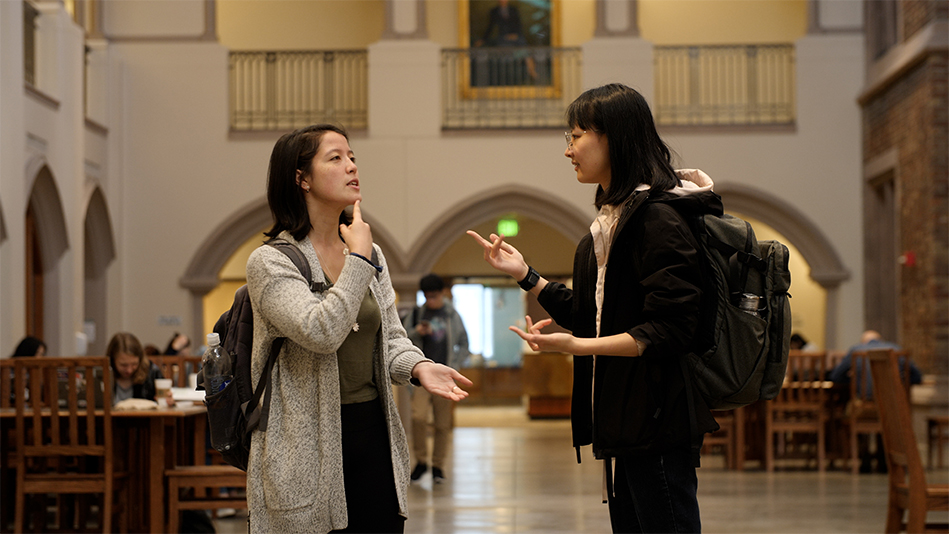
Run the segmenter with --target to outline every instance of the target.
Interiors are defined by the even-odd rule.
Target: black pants
[[[388,430],[379,398],[371,401],[341,405],[342,425],[342,447],[348,528],[332,532],[364,533],[404,533],[405,518],[400,515],[395,485]]]
[[[613,494],[608,493],[609,511],[613,533],[699,533],[701,529],[697,492],[697,478],[691,452],[688,448],[683,450],[670,451],[659,455],[621,457],[616,459],[616,468],[613,483]]]

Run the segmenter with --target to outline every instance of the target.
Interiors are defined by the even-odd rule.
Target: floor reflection
[[[409,488],[410,515],[405,532],[422,534],[551,533],[611,532],[606,505],[601,504],[601,463],[592,459],[589,447],[582,452],[582,464],[577,464],[571,442],[569,421],[529,421],[521,407],[460,407],[456,412],[456,424],[446,482],[434,485],[428,473]],[[720,457],[704,457],[699,474],[700,504],[705,533],[883,532],[887,498],[887,476],[882,474],[851,475],[850,471],[764,473],[760,471],[737,472],[725,470]],[[236,518],[215,520],[220,533],[246,532],[246,517],[240,512]],[[948,474],[946,469],[927,473],[932,482],[947,482]]]

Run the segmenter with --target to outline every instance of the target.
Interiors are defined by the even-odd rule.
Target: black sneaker
[[[418,462],[412,472],[410,477],[411,481],[416,481],[420,479],[423,474],[427,471],[427,465],[424,463]]]
[[[445,477],[443,471],[438,467],[432,467],[432,477],[434,483],[439,484],[445,481]]]

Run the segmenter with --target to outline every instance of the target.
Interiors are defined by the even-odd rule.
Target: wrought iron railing
[[[350,129],[367,129],[368,87],[367,51],[363,50],[334,50],[330,51],[243,51],[230,53],[230,129],[235,130],[276,130],[296,128],[319,122],[339,123]]]
[[[524,128],[539,128],[560,127],[564,126],[564,112],[568,104],[581,93],[581,52],[579,48],[526,47],[522,48],[500,47],[465,49],[442,49],[442,83],[443,129]]]
[[[658,46],[654,48],[655,70],[654,112],[659,125],[732,125],[795,124],[795,58],[793,45],[762,45],[718,46]]]

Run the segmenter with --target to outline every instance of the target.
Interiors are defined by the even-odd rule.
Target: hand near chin
[[[369,224],[362,219],[360,204],[359,200],[355,202],[353,210],[353,219],[350,225],[340,224],[340,233],[350,252],[362,255],[369,259],[373,250],[373,242],[371,229]]]

